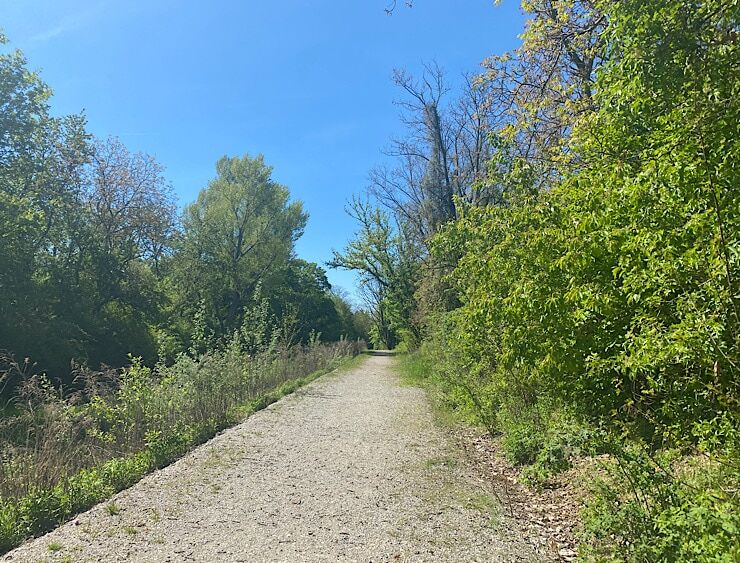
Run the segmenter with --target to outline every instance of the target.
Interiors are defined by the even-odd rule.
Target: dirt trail
[[[493,492],[435,423],[423,390],[399,385],[389,356],[375,355],[348,373],[326,376],[223,433],[170,466],[151,475],[112,499],[112,510],[104,502],[56,530],[7,554],[2,560],[17,561],[324,561],[531,561],[538,560],[499,505]]]

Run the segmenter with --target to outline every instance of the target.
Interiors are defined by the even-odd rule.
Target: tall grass
[[[240,338],[234,338],[223,348],[204,354],[181,355],[171,366],[145,367],[136,357],[126,369],[98,371],[78,370],[74,392],[55,388],[44,375],[23,376],[12,408],[0,423],[0,553],[11,549],[26,537],[40,532],[135,482],[148,471],[171,462],[192,447],[298,386],[310,376],[328,371],[344,359],[355,356],[364,348],[364,343],[345,340],[330,344],[315,343],[290,347],[273,344],[258,352],[248,352]]]

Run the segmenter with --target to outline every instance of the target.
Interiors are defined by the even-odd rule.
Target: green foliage
[[[347,334],[348,326],[343,326],[336,306],[342,306],[331,292],[331,286],[328,281],[325,270],[316,264],[297,259],[292,259],[268,281],[269,285],[281,288],[271,296],[270,307],[276,317],[290,322],[290,338],[297,342],[309,342],[312,332],[318,334],[323,341],[336,341]]]
[[[195,314],[194,305],[200,308],[202,320],[217,338],[224,338],[242,324],[244,309],[250,301],[257,286],[261,283],[264,295],[271,295],[271,289],[264,282],[267,275],[287,266],[293,250],[293,245],[304,229],[307,219],[300,202],[289,202],[289,190],[271,179],[272,168],[266,165],[261,155],[254,158],[246,155],[242,158],[223,157],[216,165],[217,177],[200,193],[196,202],[187,207],[184,213],[182,237],[170,264],[176,284],[176,296],[178,307],[187,315]]]
[[[154,468],[152,456],[147,452],[141,452],[123,458],[113,459],[97,467],[83,470],[50,489],[36,489],[19,499],[0,498],[0,552],[9,551],[27,538],[49,530],[57,524],[107,498],[116,492],[132,485]]]
[[[614,458],[607,464],[605,475],[594,483],[583,517],[585,532],[584,554],[599,560],[662,561],[736,561],[740,553],[736,539],[740,523],[735,496],[739,483],[736,458],[699,455],[686,456],[675,450],[668,450],[652,453],[640,443],[625,446],[615,445]]]
[[[413,249],[393,225],[387,213],[355,198],[348,212],[360,223],[361,228],[354,240],[350,241],[343,252],[333,251],[333,258],[328,265],[332,267],[356,271],[360,274],[361,287],[372,306],[373,326],[369,333],[374,346],[392,349],[402,340],[412,347],[419,346],[419,327],[413,322],[412,313],[415,307],[415,278],[418,268]]]
[[[158,164],[147,155],[131,154],[117,140],[94,141],[86,131],[84,116],[51,117],[49,105],[50,91],[35,73],[28,70],[21,52],[0,54],[0,167],[0,315],[3,319],[0,335],[3,350],[34,359],[42,370],[47,370],[68,381],[71,361],[121,365],[132,348],[151,362],[156,354],[151,327],[158,322],[162,297],[157,290],[155,270],[167,244],[174,220],[174,205]]]
[[[372,324],[372,319],[369,313],[362,309],[355,308],[349,303],[347,299],[340,291],[333,290],[331,296],[338,317],[341,334],[348,339],[355,340],[369,341],[370,328]]]
[[[570,468],[573,459],[584,456],[603,452],[604,448],[599,433],[585,426],[566,413],[562,408],[544,407],[539,405],[540,414],[539,427],[532,423],[525,423],[520,425],[532,432],[534,428],[539,428],[539,447],[534,457],[522,471],[523,480],[534,486],[539,487],[547,484],[552,477]],[[509,432],[504,429],[504,435],[508,436]]]
[[[70,233],[64,220],[72,212],[79,211],[78,196],[68,183],[77,181],[87,154],[83,119],[79,116],[67,118],[51,118],[48,105],[50,91],[37,74],[28,70],[25,58],[19,51],[0,54],[0,212],[0,312],[3,322],[0,326],[0,341],[5,349],[40,351],[45,358],[59,351],[68,352],[75,347],[68,342],[60,341],[57,333],[70,331],[67,323],[48,324],[49,319],[54,317],[60,296],[49,275],[62,261],[52,259],[48,252],[50,247],[63,246]],[[46,341],[48,353],[38,341]]]
[[[241,325],[258,285],[284,335],[292,327],[296,341],[308,342],[313,331],[333,342],[354,331],[342,324],[323,269],[294,257],[294,244],[308,220],[300,202],[290,202],[287,188],[274,182],[262,157],[222,158],[217,164],[217,177],[201,192],[197,201],[185,209],[180,230],[173,193],[164,177],[163,169],[152,156],[130,152],[118,139],[95,140],[86,131],[85,116],[52,117],[50,110],[50,91],[18,51],[0,51],[0,291],[0,349],[11,356],[34,359],[37,371],[51,373],[57,382],[68,384],[74,379],[72,364],[123,366],[132,352],[148,365],[174,362],[178,354],[190,348],[202,353],[229,339]],[[3,387],[6,396],[14,384],[5,379]],[[0,374],[13,362],[2,358]]]
[[[413,351],[398,353],[397,358],[398,371],[404,384],[423,387],[432,401],[437,419],[445,424],[452,425],[458,424],[479,425],[480,419],[477,412],[471,404],[468,396],[457,387],[452,386],[437,362],[443,355],[437,354],[429,342],[425,342],[419,349]]]
[[[159,366],[153,371],[134,358],[111,388],[100,384],[112,374],[90,374],[86,391],[64,398],[49,384],[39,380],[28,382],[26,389],[28,406],[4,421],[0,450],[3,460],[0,470],[0,552],[8,551],[27,538],[48,530],[57,524],[132,485],[153,469],[165,466],[227,426],[268,405],[359,353],[362,345],[344,340],[329,346],[314,342],[308,346],[287,348],[269,343],[258,352],[244,348],[238,332],[225,348],[194,357],[182,355],[171,367]],[[113,503],[107,506],[111,515],[117,511]],[[51,471],[42,481],[45,470]]]
[[[531,425],[521,424],[512,427],[506,432],[503,443],[504,450],[512,463],[519,465],[526,465],[534,463],[543,448],[544,442],[543,436],[535,429]]]
[[[737,124],[740,118],[737,27],[740,5],[737,1],[627,0],[623,2],[526,2],[533,15],[515,64],[527,66],[512,74],[507,58],[498,59],[488,79],[510,81],[533,78],[513,93],[511,120],[491,135],[493,151],[485,186],[495,188],[496,202],[486,207],[458,201],[457,220],[446,224],[431,240],[431,267],[414,270],[412,286],[422,289],[424,352],[429,354],[434,380],[455,410],[470,412],[493,433],[502,433],[504,449],[514,463],[530,465],[523,474],[537,485],[568,466],[573,454],[605,451],[613,470],[593,494],[583,551],[606,560],[732,560],[739,556],[731,538],[737,531],[737,512],[740,352],[740,177],[736,163],[740,157]],[[538,74],[549,60],[557,71]],[[526,97],[534,86],[543,93],[541,98]],[[436,278],[434,268],[451,272]]]

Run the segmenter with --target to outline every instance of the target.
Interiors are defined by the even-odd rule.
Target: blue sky
[[[394,67],[417,72],[423,63],[435,60],[454,80],[464,72],[475,72],[486,56],[515,48],[524,23],[516,0],[506,0],[495,8],[491,0],[415,0],[411,10],[400,0],[394,16],[385,15],[387,0],[1,0],[0,26],[54,91],[52,106],[56,115],[85,111],[91,132],[99,136],[118,135],[130,149],[151,153],[162,163],[182,205],[191,202],[214,174],[214,165],[219,156],[263,153],[274,170],[274,178],[289,187],[294,198],[302,200],[311,217],[305,234],[296,246],[299,256],[322,264],[352,237],[355,227],[343,208],[352,194],[364,191],[369,170],[384,160],[381,150],[393,136],[403,133],[393,101],[400,96],[389,80]],[[330,282],[354,294],[355,276],[347,272],[329,271]]]

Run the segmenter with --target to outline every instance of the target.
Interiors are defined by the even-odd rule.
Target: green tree
[[[452,278],[463,306],[450,314],[453,351],[465,366],[458,376],[462,385],[475,390],[483,417],[498,423],[533,412],[532,424],[546,422],[554,404],[602,431],[612,455],[619,460],[618,488],[605,486],[588,521],[596,556],[624,560],[731,560],[738,555],[732,532],[737,529],[737,456],[740,427],[738,393],[740,354],[738,299],[740,208],[737,125],[740,114],[736,29],[740,14],[739,2],[644,1],[599,2],[596,7],[608,23],[602,38],[606,56],[593,85],[593,111],[580,114],[569,126],[566,164],[550,177],[547,191],[516,191],[503,207],[486,209],[462,208],[459,220],[434,240],[440,254],[462,253]]]
[[[0,314],[4,321],[0,330],[0,348],[37,362],[39,368],[64,379],[69,373],[70,361],[122,365],[132,351],[154,362],[156,349],[152,333],[159,317],[163,296],[157,290],[157,265],[169,245],[175,221],[173,198],[157,163],[149,155],[132,155],[117,140],[91,142],[82,116],[52,117],[49,112],[50,92],[37,75],[29,71],[20,51],[0,55],[0,245]]]
[[[318,335],[322,341],[338,341],[343,334],[341,321],[332,297],[331,288],[324,269],[314,263],[294,258],[288,261],[283,268],[277,270],[263,286],[263,290],[269,297],[271,308],[277,318],[283,318],[292,323],[292,340],[302,342],[308,342],[312,335]]]
[[[405,239],[392,224],[388,215],[382,211],[374,208],[368,203],[355,198],[349,209],[350,214],[360,223],[360,229],[354,240],[350,241],[343,252],[333,251],[333,259],[327,264],[332,267],[360,272],[361,286],[371,306],[375,322],[375,345],[393,348],[402,338],[414,346],[419,340],[419,330],[412,317],[415,306],[415,280],[418,262]]]
[[[372,320],[366,311],[353,307],[349,298],[343,290],[334,288],[331,293],[331,297],[340,320],[341,334],[347,338],[353,340],[360,339],[369,342],[370,328],[372,324]]]
[[[130,152],[118,139],[110,138],[93,142],[83,201],[87,212],[89,236],[84,248],[84,261],[82,297],[87,308],[88,324],[85,328],[95,337],[95,344],[90,346],[88,356],[93,366],[102,361],[118,365],[126,364],[129,353],[134,353],[151,363],[156,359],[157,343],[153,328],[165,321],[161,313],[167,298],[159,287],[159,265],[171,246],[177,220],[173,193],[163,174],[163,167],[150,155]]]
[[[88,139],[83,118],[79,116],[56,118],[50,117],[48,101],[51,93],[36,73],[29,71],[24,56],[18,50],[0,54],[0,317],[4,320],[0,329],[0,347],[38,360],[46,367],[68,367],[70,358],[81,350],[75,340],[81,334],[71,319],[59,317],[59,310],[67,305],[67,297],[60,287],[63,276],[58,274],[73,258],[84,218],[82,199],[83,167],[88,158]],[[0,45],[7,41],[0,36]]]
[[[272,168],[266,165],[261,155],[254,158],[247,155],[243,157],[224,157],[216,164],[217,176],[199,195],[197,201],[186,208],[183,217],[183,233],[173,260],[178,298],[186,314],[191,316],[198,304],[203,303],[206,310],[206,321],[218,336],[224,336],[241,325],[244,308],[258,284],[270,274],[286,266],[293,253],[294,243],[303,232],[307,219],[300,202],[290,202],[288,189],[271,179]]]

